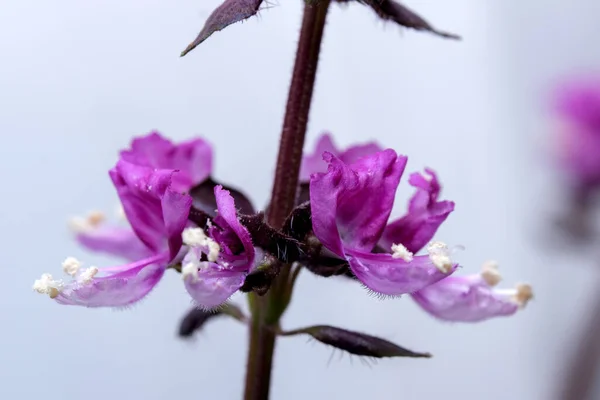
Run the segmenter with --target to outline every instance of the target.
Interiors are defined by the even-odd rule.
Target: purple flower
[[[434,236],[439,227],[454,209],[454,203],[450,201],[440,201],[439,197],[441,189],[436,173],[430,169],[425,169],[427,176],[416,173],[410,174],[409,183],[417,189],[410,201],[407,213],[402,217],[390,223],[386,227],[379,243],[383,247],[388,249],[394,244],[401,244],[406,247],[409,252],[415,253],[422,249]],[[330,152],[346,164],[351,164],[363,157],[381,151],[380,147],[374,142],[351,146],[344,151],[337,150],[329,134],[324,134],[319,138],[314,153],[303,156],[301,172],[301,180],[309,180],[311,173],[323,172],[327,171],[327,164],[323,159],[323,152]]]
[[[531,286],[524,284],[519,284],[513,289],[494,289],[495,285],[499,283],[501,277],[497,270],[496,263],[489,262],[484,265],[483,270],[480,274],[465,276],[450,276],[412,294],[413,299],[425,310],[432,315],[443,320],[457,322],[479,322],[493,317],[513,315],[533,297]]]
[[[400,244],[394,246],[393,253],[371,253],[383,235],[392,208],[396,190],[407,161],[406,157],[397,155],[393,150],[389,149],[365,156],[348,165],[329,152],[325,152],[323,159],[329,164],[327,172],[312,174],[310,182],[310,198],[314,233],[327,249],[342,258],[347,260],[352,271],[363,284],[373,291],[388,295],[398,295],[414,292],[434,283],[445,277],[457,267],[449,258],[449,251],[445,245],[438,243],[431,245],[429,256],[415,256]]]
[[[93,266],[82,271],[80,262],[73,258],[68,258],[63,264],[63,271],[75,279],[65,283],[54,279],[49,274],[45,274],[33,284],[36,291],[48,294],[62,304],[92,307],[113,307],[126,306],[140,300],[150,292],[162,277],[168,263],[178,255],[182,245],[182,233],[186,225],[192,201],[190,196],[173,190],[171,186],[173,177],[177,172],[172,170],[158,169],[147,166],[133,164],[121,159],[110,172],[110,176],[116,188],[125,213],[134,233],[146,249],[142,251],[138,246],[129,257],[138,252],[142,258],[126,265],[100,269]],[[112,246],[112,250],[123,249],[114,243],[107,241],[103,244]],[[100,249],[106,250],[101,241],[93,243]],[[132,239],[125,235],[127,241]]]
[[[171,177],[170,189],[175,192],[188,192],[191,188],[207,179],[211,173],[212,165],[212,150],[209,144],[200,138],[174,144],[155,131],[145,136],[134,139],[131,145],[131,149],[120,151],[121,159],[131,164],[165,170],[177,170]],[[109,224],[104,222],[104,217],[101,213],[95,212],[85,219],[76,218],[71,221],[71,227],[75,232],[76,240],[85,247],[91,250],[116,256],[132,261],[151,256],[153,252],[130,227],[123,227]]]
[[[437,176],[432,169],[424,169],[429,178],[417,173],[410,174],[409,183],[417,189],[410,201],[406,215],[388,224],[384,232],[380,245],[386,248],[399,243],[406,247],[408,251],[415,253],[421,250],[434,236],[439,227],[454,209],[454,202],[438,200],[441,188]]]
[[[182,263],[182,273],[186,289],[197,304],[204,308],[213,308],[223,303],[242,286],[248,273],[252,271],[261,259],[253,245],[250,234],[238,219],[234,200],[229,191],[225,190],[219,185],[214,188],[218,214],[206,233],[200,228],[188,228],[184,233],[184,241],[190,248]]]
[[[327,172],[327,164],[323,159],[323,153],[328,152],[336,156],[343,162],[347,164],[351,164],[363,156],[369,155],[382,150],[380,146],[374,142],[370,142],[352,146],[343,151],[337,149],[330,134],[326,132],[319,137],[313,154],[304,154],[302,161],[299,180],[302,182],[309,182],[311,174],[319,172]]]
[[[556,97],[556,111],[561,119],[558,141],[556,147],[557,156],[564,167],[576,181],[584,185],[596,185],[600,184],[600,138],[600,76],[592,79],[588,78],[569,82],[558,89]]]
[[[188,192],[194,186],[208,178],[212,171],[212,150],[210,144],[199,138],[175,144],[163,137],[157,132],[153,132],[145,136],[133,139],[130,150],[125,150],[120,153],[121,159],[138,165],[179,171],[179,173],[173,176],[171,187],[174,191]]]

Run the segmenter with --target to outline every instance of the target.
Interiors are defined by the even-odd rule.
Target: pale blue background
[[[246,347],[245,329],[229,321],[214,322],[193,344],[175,338],[177,322],[190,305],[179,276],[169,273],[147,300],[124,311],[60,307],[30,290],[33,282],[43,271],[60,275],[60,263],[68,254],[103,266],[115,261],[82,252],[70,239],[66,218],[95,208],[112,212],[117,201],[106,173],[132,136],[155,128],[177,140],[201,133],[214,144],[216,178],[246,188],[259,206],[267,200],[301,13],[301,1],[281,1],[251,20],[218,33],[186,58],[177,57],[219,1],[112,0],[78,1],[1,0],[0,13],[0,181],[3,185],[0,209],[3,290],[0,305],[0,398],[64,400],[145,399],[237,399],[242,389]],[[278,342],[272,391],[274,399],[374,398],[379,399],[548,399],[557,382],[573,334],[595,281],[587,255],[561,254],[538,239],[549,210],[552,179],[541,154],[546,128],[541,101],[548,84],[559,74],[598,64],[599,4],[596,0],[558,1],[411,0],[407,2],[439,27],[461,33],[466,40],[457,43],[384,25],[367,9],[355,3],[349,7],[333,6],[329,19],[308,133],[311,146],[320,130],[330,129],[341,145],[377,138],[381,143],[410,156],[409,170],[434,167],[443,179],[445,196],[457,202],[457,209],[438,234],[442,241],[467,246],[460,256],[466,272],[475,272],[485,259],[499,259],[508,286],[521,279],[535,284],[537,299],[520,315],[479,325],[443,324],[427,316],[408,299],[382,302],[344,280],[301,277],[293,303],[283,322],[286,328],[325,323],[380,335],[413,349],[433,352],[434,359],[382,361],[370,368],[347,356],[327,362],[332,350],[296,337]],[[402,213],[410,188],[403,182],[395,215]]]

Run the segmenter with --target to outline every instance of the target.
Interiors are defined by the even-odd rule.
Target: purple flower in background
[[[182,273],[186,289],[197,304],[204,308],[212,308],[223,303],[242,286],[248,273],[252,272],[262,258],[259,251],[254,248],[250,234],[238,219],[234,200],[229,191],[225,190],[220,186],[216,186],[214,190],[218,213],[209,227],[207,232],[200,228],[188,228],[184,233],[184,241],[190,248],[182,263]]]
[[[343,151],[337,149],[330,134],[326,132],[319,137],[313,154],[304,154],[302,160],[299,179],[302,183],[310,181],[310,176],[314,173],[327,171],[327,164],[323,158],[323,154],[327,152],[331,153],[345,163],[350,164],[362,157],[383,150],[376,142],[370,142],[351,146]]]
[[[190,140],[175,144],[163,137],[157,132],[152,132],[145,136],[136,138],[132,141],[131,149],[120,152],[121,159],[139,165],[163,169],[176,170],[180,172],[173,176],[171,187],[174,191],[188,192],[194,186],[200,183],[209,177],[212,171],[212,148],[207,142],[200,138]]]
[[[392,248],[393,253],[371,253],[383,235],[392,208],[396,190],[407,161],[406,157],[397,155],[393,150],[389,149],[365,156],[348,165],[327,151],[322,158],[329,164],[328,172],[312,174],[310,182],[310,195],[313,229],[316,236],[328,250],[340,257],[347,260],[354,275],[366,286],[373,291],[388,295],[398,295],[414,292],[442,279],[458,266],[450,261],[448,248],[438,242],[429,247],[430,255],[415,256],[399,243]]]
[[[555,109],[560,119],[559,139],[556,145],[556,151],[559,159],[563,166],[580,185],[600,185],[600,76],[597,77],[581,79],[568,82],[557,89]]]
[[[524,284],[519,284],[513,289],[497,289],[493,287],[500,282],[501,277],[497,270],[496,264],[492,262],[484,264],[482,273],[468,276],[450,276],[412,294],[412,298],[426,311],[435,317],[443,320],[455,322],[478,322],[495,317],[512,315],[525,306],[533,296],[531,286]]]
[[[63,271],[75,279],[66,283],[53,279],[49,274],[45,274],[33,284],[36,291],[48,294],[62,304],[92,307],[117,307],[132,304],[147,295],[160,280],[169,262],[176,258],[182,246],[182,233],[186,225],[192,200],[189,195],[175,191],[171,188],[172,178],[177,172],[172,170],[160,169],[134,164],[121,159],[110,172],[110,176],[116,189],[131,227],[138,239],[144,246],[145,250],[136,249],[143,258],[125,265],[101,269],[92,267],[82,271],[80,262],[73,258],[68,258],[63,264]],[[113,241],[106,244],[112,252],[116,249]],[[134,252],[126,255],[132,258]],[[96,241],[100,251],[102,246]]]
[[[132,141],[131,148],[120,152],[121,159],[135,165],[167,170],[176,170],[171,179],[170,190],[177,192],[187,192],[194,186],[206,180],[212,172],[212,150],[209,144],[201,138],[194,139],[175,144],[163,137],[158,132],[152,132],[145,136],[136,138]],[[104,222],[104,216],[98,212],[93,212],[86,218],[73,218],[70,224],[77,241],[82,245],[90,250],[113,255],[131,261],[147,257],[152,254],[136,233],[128,226],[112,225]]]

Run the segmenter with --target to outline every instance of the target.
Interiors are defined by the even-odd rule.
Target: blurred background
[[[573,248],[549,233],[552,218],[564,196],[558,175],[548,157],[550,122],[548,100],[554,84],[563,77],[600,68],[598,45],[600,4],[597,0],[559,1],[406,0],[407,4],[439,28],[462,34],[464,41],[454,42],[384,24],[363,5],[331,6],[308,132],[310,147],[322,130],[331,130],[340,146],[374,139],[409,156],[409,172],[428,166],[438,171],[444,185],[444,198],[455,200],[457,208],[438,233],[439,240],[467,247],[459,256],[465,273],[475,273],[486,259],[498,259],[507,286],[521,280],[534,284],[536,298],[518,315],[474,325],[440,323],[418,308],[410,299],[381,301],[343,279],[325,279],[303,274],[283,324],[288,328],[325,323],[379,335],[414,350],[432,352],[435,358],[386,360],[369,367],[348,356],[330,358],[332,349],[298,336],[278,341],[272,391],[272,399],[374,398],[379,399],[557,399],[585,325],[593,313],[598,279],[598,253],[589,248]],[[62,307],[31,291],[31,284],[44,272],[58,273],[63,258],[73,255],[89,264],[110,265],[118,261],[87,253],[75,245],[66,226],[67,218],[93,210],[114,211],[118,201],[106,172],[133,137],[155,129],[177,141],[201,134],[215,146],[215,178],[245,189],[259,206],[267,203],[301,15],[301,1],[277,1],[257,17],[217,33],[184,59],[177,55],[193,39],[219,0],[74,1],[2,0],[0,12],[0,179],[4,186],[0,202],[4,292],[0,308],[0,398],[61,400],[201,398],[235,399],[241,396],[246,354],[245,329],[231,320],[215,320],[191,343],[176,338],[177,324],[191,304],[178,275],[170,272],[148,298],[126,311]],[[400,188],[394,216],[401,214],[412,191],[405,181]],[[600,398],[600,389],[588,398]]]

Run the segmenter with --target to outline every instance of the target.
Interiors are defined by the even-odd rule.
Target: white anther
[[[428,254],[429,252],[429,257],[433,264],[441,271],[445,273],[449,273],[452,269],[453,264],[450,255],[450,250],[446,244],[438,241],[434,241],[429,244],[427,248]]]
[[[42,274],[41,278],[35,281],[32,288],[37,292],[41,294],[47,294],[50,298],[54,298],[59,295],[63,285],[62,281],[53,279],[52,275],[48,274]]]
[[[93,227],[95,227],[102,223],[105,219],[105,215],[102,212],[98,211],[93,211],[88,214],[87,219],[88,223]]]
[[[494,286],[498,284],[502,279],[502,277],[498,270],[498,262],[490,260],[485,262],[482,267],[481,276],[484,281],[490,286]]]
[[[523,309],[527,304],[533,297],[533,291],[531,285],[522,283],[516,285],[516,294],[512,297],[518,305]]]
[[[69,229],[76,233],[79,233],[88,231],[93,228],[92,227],[85,218],[79,217],[73,217],[68,220],[68,225]]]
[[[105,219],[104,214],[99,211],[91,211],[85,218],[81,217],[73,217],[69,219],[68,224],[70,229],[77,233],[89,231],[95,228],[102,223]]]
[[[190,262],[182,266],[182,267],[181,271],[183,280],[185,280],[189,277],[191,277],[191,283],[193,283],[197,282],[199,278],[198,275],[198,268],[197,263]]]
[[[100,270],[96,267],[93,266],[88,268],[81,273],[79,277],[79,281],[84,284],[88,284],[92,282],[95,276],[99,271]]]
[[[207,258],[209,262],[216,262],[218,258],[220,250],[220,248],[219,244],[215,241],[209,238],[207,238],[207,243],[209,250],[209,254],[208,252]]]
[[[206,248],[208,248],[208,253],[207,255],[208,261],[213,262],[217,261],[220,250],[220,245],[215,241],[211,238],[206,235],[203,229],[199,228],[187,228],[182,232],[182,237],[184,244],[194,247],[204,247],[203,252],[206,252]]]
[[[203,229],[199,228],[187,228],[183,230],[182,237],[184,244],[195,247],[204,246],[206,245],[207,237]]]
[[[404,245],[400,244],[392,244],[391,249],[392,253],[392,257],[396,259],[400,258],[407,262],[411,262],[413,259],[413,253],[408,250]]]
[[[63,261],[62,266],[63,272],[66,274],[74,277],[78,272],[81,267],[82,263],[80,261],[73,257],[68,257]]]

